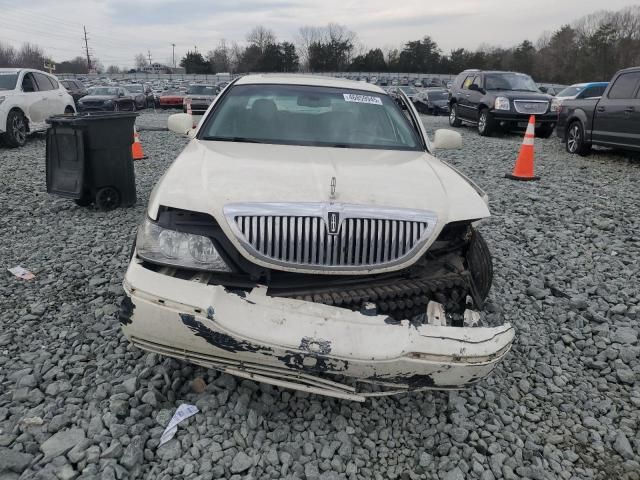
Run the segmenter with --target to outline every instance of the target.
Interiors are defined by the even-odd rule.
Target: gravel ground
[[[5,268],[20,264],[37,274],[33,281],[18,280],[5,271],[0,277],[0,480],[21,478],[100,479],[148,478],[152,479],[271,478],[481,479],[640,478],[640,346],[637,339],[640,320],[640,161],[613,152],[598,152],[587,158],[566,155],[558,139],[536,140],[538,182],[520,183],[502,178],[512,167],[522,137],[517,134],[485,139],[463,127],[464,148],[441,153],[490,192],[493,217],[481,227],[493,251],[496,274],[488,310],[505,316],[518,327],[514,349],[488,380],[460,394],[420,393],[355,403],[302,394],[258,384],[138,351],[121,335],[116,315],[122,295],[121,283],[134,231],[153,185],[187,140],[170,133],[144,130],[144,126],[162,126],[166,113],[144,112],[138,122],[147,160],[136,163],[138,202],[136,207],[103,213],[45,193],[44,139],[38,135],[19,151],[0,148],[0,257]],[[172,413],[183,402],[196,404],[202,412],[181,424],[174,439],[158,449],[159,438]],[[430,130],[447,125],[445,118],[422,117]]]

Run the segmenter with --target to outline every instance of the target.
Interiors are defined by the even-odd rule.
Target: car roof
[[[17,68],[0,68],[0,72],[12,73],[16,73],[22,70],[23,69]]]
[[[368,91],[382,94],[386,93],[379,87],[372,84],[327,76],[323,76],[295,74],[254,74],[241,77],[236,83],[236,85],[267,84],[300,85],[329,87]]]

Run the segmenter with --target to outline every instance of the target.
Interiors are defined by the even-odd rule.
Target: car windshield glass
[[[18,74],[13,72],[0,72],[0,90],[11,90],[15,89],[17,81]]]
[[[196,95],[208,95],[210,96],[215,95],[215,88],[211,86],[199,85],[190,85],[187,91],[187,94]]]
[[[118,88],[106,87],[95,87],[91,89],[90,88],[89,95],[104,96],[117,96],[118,94]]]
[[[130,85],[125,88],[130,92],[137,93],[142,93],[143,91],[143,87],[140,85]]]
[[[584,86],[570,86],[561,91],[556,95],[559,97],[572,97],[577,95],[581,92],[587,87]]]
[[[418,92],[415,89],[415,88],[408,86],[401,86],[400,89],[406,94],[414,94]]]
[[[400,109],[390,97],[380,93],[349,89],[295,85],[236,85],[225,95],[221,104],[215,109],[202,128],[200,138],[204,140],[260,142],[260,143],[357,148],[420,150],[420,144],[417,135]]]
[[[531,77],[527,75],[518,73],[494,73],[485,75],[485,90],[509,90],[526,91],[539,92],[539,91]]]
[[[437,90],[435,91],[428,91],[427,94],[428,98],[432,100],[447,100],[448,98],[448,92],[444,90]]]

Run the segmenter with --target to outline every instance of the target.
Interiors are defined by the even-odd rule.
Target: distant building
[[[176,68],[161,64],[157,63],[152,63],[152,64],[144,66],[140,71],[147,73],[160,74],[168,73],[179,74],[185,74],[185,68],[181,67],[176,67]]]

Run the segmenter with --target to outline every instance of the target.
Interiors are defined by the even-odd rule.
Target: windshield
[[[232,88],[207,119],[200,133],[200,139],[207,140],[352,148],[364,148],[414,150],[420,150],[420,142],[405,116],[392,99],[386,95],[358,90],[294,85],[237,85]]]
[[[143,87],[140,85],[129,85],[125,87],[129,92],[138,93],[143,93]]]
[[[94,87],[89,90],[89,95],[102,96],[117,96],[118,94],[118,88],[106,87]]]
[[[0,72],[0,90],[11,90],[15,89],[17,81],[18,74],[14,72]]]
[[[212,96],[216,94],[216,90],[214,86],[198,85],[190,85],[187,91],[187,94],[196,95],[205,95]]]
[[[445,90],[435,90],[431,91],[427,91],[427,97],[431,100],[448,100],[449,95],[447,91]]]
[[[539,91],[531,77],[527,75],[518,73],[494,73],[485,75],[485,90],[511,90],[524,91],[539,92]]]
[[[401,90],[406,94],[408,95],[415,94],[417,93],[416,89],[410,86],[401,86],[400,89]]]
[[[571,86],[564,89],[557,94],[558,97],[571,97],[576,96],[586,88],[586,86]]]

